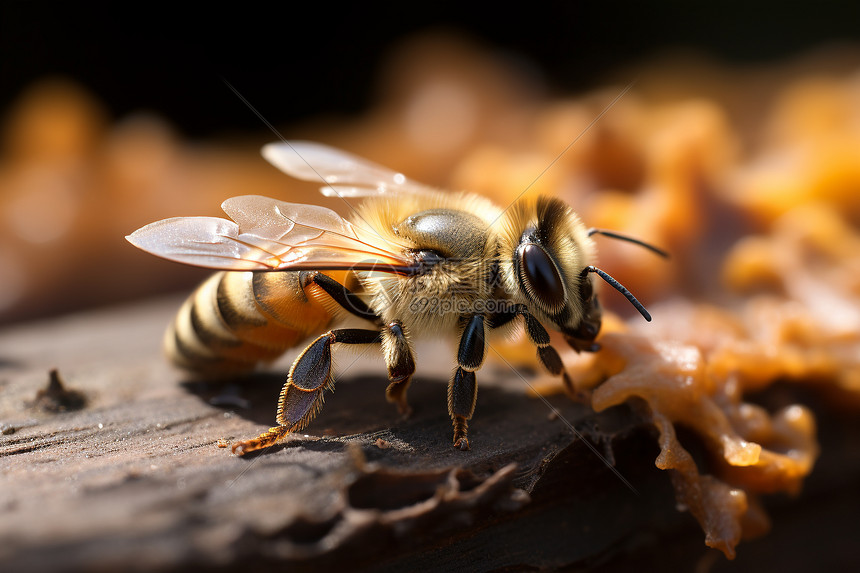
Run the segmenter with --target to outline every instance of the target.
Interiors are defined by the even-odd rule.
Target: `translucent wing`
[[[283,202],[265,197],[250,195],[230,198],[221,207],[233,221],[214,217],[181,217],[162,220],[145,226],[125,238],[135,246],[163,258],[192,265],[225,270],[295,270],[304,269],[325,270],[338,269],[375,270],[380,272],[409,273],[415,262],[400,252],[391,251],[393,247],[371,232],[356,227],[329,209],[318,206]]]
[[[319,189],[324,196],[364,197],[396,192],[419,193],[436,193],[433,188],[407,179],[404,175],[377,164],[338,149],[314,142],[302,141],[272,143],[263,147],[262,154],[271,163],[286,173],[298,179],[326,183]]]

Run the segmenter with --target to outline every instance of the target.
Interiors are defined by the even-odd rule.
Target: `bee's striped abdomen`
[[[186,369],[205,374],[229,374],[252,370],[258,363],[271,361],[307,337],[324,329],[331,319],[328,295],[312,282],[302,286],[299,272],[218,272],[205,281],[184,303],[165,335],[165,351],[175,364]]]

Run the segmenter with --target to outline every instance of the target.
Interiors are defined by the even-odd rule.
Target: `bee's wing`
[[[317,206],[284,202],[260,196],[240,196],[226,200],[221,206],[233,221],[214,217],[181,217],[162,220],[145,226],[125,238],[135,246],[163,258],[192,265],[225,270],[319,270],[350,269],[397,273],[407,273],[414,267],[414,262],[372,233],[354,226],[329,209]]]
[[[276,167],[295,178],[315,182],[326,183],[319,189],[324,196],[363,197],[397,192],[418,193],[424,194],[436,192],[433,188],[407,179],[404,175],[372,162],[338,149],[318,143],[305,141],[266,144],[262,150],[263,156]]]

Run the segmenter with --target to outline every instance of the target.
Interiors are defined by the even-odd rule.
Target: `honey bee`
[[[554,197],[521,198],[505,210],[475,193],[447,193],[410,180],[401,174],[342,151],[309,141],[265,145],[262,155],[281,170],[298,179],[323,182],[322,195],[364,199],[348,220],[321,206],[291,203],[254,195],[229,198],[221,206],[231,220],[211,217],[178,217],[151,223],[126,237],[134,245],[153,254],[182,263],[218,269],[184,304],[164,337],[167,354],[178,366],[205,374],[240,373],[272,360],[304,339],[352,316],[362,321],[362,328],[333,328],[314,339],[294,361],[278,401],[277,425],[257,437],[234,444],[232,451],[239,455],[272,445],[290,433],[302,429],[320,412],[326,390],[333,391],[332,352],[333,345],[380,345],[390,379],[385,396],[405,414],[410,411],[406,394],[416,366],[414,340],[420,337],[455,336],[459,343],[447,395],[455,448],[469,450],[468,427],[477,399],[476,373],[485,361],[488,337],[507,334],[521,322],[543,368],[569,381],[558,352],[552,347],[546,325],[560,332],[576,351],[594,351],[602,317],[593,277],[598,275],[629,300],[647,321],[652,319],[640,302],[610,275],[594,266],[595,246],[591,236],[599,234],[635,243],[665,257],[664,251],[630,237],[585,226],[569,206]]]

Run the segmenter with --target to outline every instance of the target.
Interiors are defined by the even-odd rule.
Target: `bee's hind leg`
[[[332,343],[357,344],[381,343],[381,336],[378,331],[365,329],[336,329],[322,335],[312,342],[293,363],[287,380],[280,395],[276,420],[279,425],[270,429],[256,438],[235,443],[232,447],[233,453],[240,455],[267,447],[276,443],[289,433],[303,429],[317,415],[323,404],[323,395],[325,390],[334,391],[334,379],[332,375],[331,349]]]
[[[318,271],[306,271],[302,273],[302,281],[312,282],[318,286],[325,292],[340,306],[345,310],[353,315],[363,319],[368,320],[377,324],[381,324],[381,318],[357,295],[351,291],[345,286],[328,276]]]
[[[383,351],[388,370],[389,384],[386,390],[386,399],[390,402],[395,403],[398,407],[400,414],[405,417],[410,415],[412,410],[407,401],[406,394],[415,370],[415,365],[412,350],[400,321],[393,321],[382,332],[382,341]]]
[[[394,321],[382,328],[382,345],[390,383],[386,390],[386,400],[396,404],[401,415],[405,417],[410,415],[412,410],[407,401],[406,394],[415,370],[415,364],[412,349],[402,325],[399,321]],[[321,288],[336,302],[343,308],[354,315],[382,326],[382,319],[354,293],[333,279],[319,272],[307,272],[307,280],[312,281]]]

